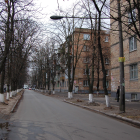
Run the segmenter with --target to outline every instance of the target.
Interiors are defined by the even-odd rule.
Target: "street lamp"
[[[65,17],[61,16],[51,16],[50,18],[54,20],[59,20]]]
[[[59,16],[56,15],[49,17],[54,20],[59,20],[63,18],[72,18],[85,19],[99,19],[95,17],[96,18],[90,17],[80,17],[70,16],[72,17],[66,16]],[[109,19],[111,18],[105,17],[100,18],[103,19]]]

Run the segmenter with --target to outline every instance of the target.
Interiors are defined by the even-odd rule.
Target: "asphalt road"
[[[126,110],[128,108],[136,109],[140,109],[140,102],[137,102],[125,101],[125,106]],[[116,101],[114,97],[111,97],[110,100],[110,104],[113,105],[119,106],[120,103]],[[106,104],[105,103],[105,98],[97,98],[99,97],[95,98],[95,102],[98,102]]]
[[[12,116],[10,120],[10,131],[8,136],[8,140],[132,140],[132,139],[136,140],[140,140],[140,129],[133,127],[102,115],[71,105],[54,98],[42,95],[38,93],[31,90],[25,90],[24,96],[20,103],[20,104],[16,112]]]

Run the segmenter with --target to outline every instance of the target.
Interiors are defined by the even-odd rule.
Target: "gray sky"
[[[51,17],[57,8],[58,10],[58,7],[64,9],[64,10],[71,7],[71,5],[77,0],[34,0],[35,4],[36,2],[36,7],[40,8],[40,12],[39,16],[43,19],[41,20],[45,20],[45,21],[50,19],[50,15]]]

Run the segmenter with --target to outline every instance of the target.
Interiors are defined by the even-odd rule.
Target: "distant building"
[[[88,83],[86,72],[86,65],[90,66],[89,75],[91,79],[92,64],[91,61],[93,53],[93,43],[91,46],[91,43],[94,37],[94,34],[90,32],[92,31],[90,29],[78,28],[76,28],[74,32],[74,34],[69,38],[71,42],[72,40],[71,38],[74,37],[74,46],[71,45],[73,44],[71,43],[70,44],[70,49],[74,48],[74,59],[76,56],[77,46],[79,52],[77,53],[81,53],[80,57],[77,64],[75,72],[75,77],[74,81],[73,92],[78,93],[88,93],[89,88]],[[111,83],[110,74],[111,76],[110,69],[110,35],[108,31],[102,30],[101,33],[101,42],[104,58],[106,73],[107,83],[106,83],[108,91],[110,92],[111,88]],[[94,83],[93,88],[96,93],[97,89],[97,85],[98,79],[97,69],[99,68],[99,91],[100,93],[104,93],[103,88],[103,75],[101,71],[101,65],[98,48],[97,45],[97,38],[96,36],[95,50],[96,51],[94,57],[95,55],[94,70]],[[55,90],[60,91],[68,91],[68,84],[67,67],[65,63],[61,63],[61,69],[56,75],[56,83]],[[64,43],[63,45],[65,45],[65,53],[67,53],[68,49],[68,45]],[[99,60],[99,64],[98,66],[98,62]],[[74,61],[75,64],[75,59]]]

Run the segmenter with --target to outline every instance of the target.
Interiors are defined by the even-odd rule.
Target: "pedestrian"
[[[119,102],[120,89],[120,86],[118,86],[117,93],[116,92],[117,98],[117,102]]]

